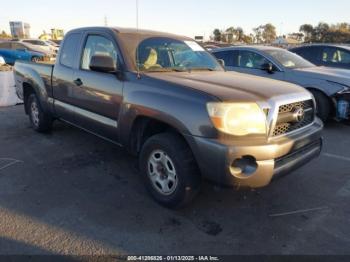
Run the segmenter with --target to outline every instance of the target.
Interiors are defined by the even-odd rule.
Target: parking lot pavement
[[[0,254],[72,254],[76,255],[105,254],[211,254],[215,255],[234,254],[350,254],[350,126],[336,123],[328,124],[324,132],[325,148],[322,156],[308,165],[288,176],[278,180],[266,188],[253,191],[237,192],[232,189],[221,189],[204,181],[201,193],[192,205],[181,211],[170,211],[159,206],[147,195],[136,169],[136,161],[119,148],[73,127],[57,122],[51,135],[41,135],[32,131],[21,106],[0,109]]]

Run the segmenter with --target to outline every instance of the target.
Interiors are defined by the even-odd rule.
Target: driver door
[[[90,32],[84,36],[84,45],[81,55],[79,67],[73,72],[72,101],[72,105],[76,108],[75,123],[81,127],[103,137],[114,141],[118,140],[117,132],[120,107],[122,102],[123,88],[124,84],[122,80],[118,79],[115,73],[108,73],[92,71],[89,66],[93,55],[103,55],[111,57],[116,65],[119,64],[119,52],[116,44],[111,36],[102,32],[97,31],[95,32]]]

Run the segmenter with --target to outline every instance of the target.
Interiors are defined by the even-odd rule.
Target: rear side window
[[[350,53],[346,51],[339,49],[331,47],[327,47],[326,49],[325,47],[322,53],[322,61],[328,63],[333,63],[346,64],[350,63]]]
[[[80,38],[80,34],[76,33],[74,33],[69,35],[68,35],[65,40],[64,43],[61,53],[60,58],[60,63],[65,66],[69,67],[73,67],[75,56],[77,53]]]
[[[225,64],[225,66],[237,67],[238,65],[238,56],[239,52],[237,51],[221,51],[223,52],[218,52],[214,53],[214,54],[217,59],[221,59],[224,60]]]

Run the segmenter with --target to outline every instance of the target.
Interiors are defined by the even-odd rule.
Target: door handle
[[[73,81],[74,82],[76,86],[82,86],[83,84],[82,80],[79,78]]]

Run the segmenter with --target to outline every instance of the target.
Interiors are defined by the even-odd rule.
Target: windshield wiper
[[[194,71],[216,71],[212,68],[206,67],[199,67],[195,68],[189,68],[188,70],[189,72]]]
[[[161,68],[157,69],[146,70],[143,72],[150,73],[165,72],[185,72],[187,71],[183,69],[173,68]]]

